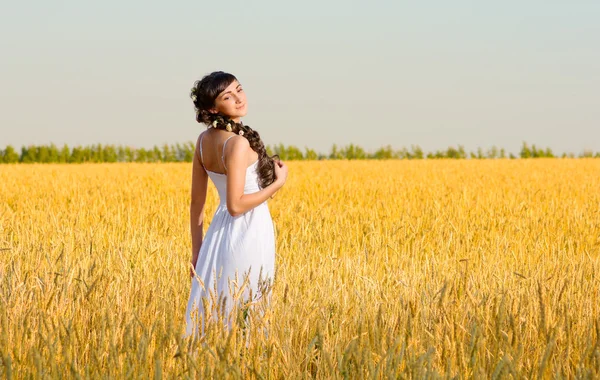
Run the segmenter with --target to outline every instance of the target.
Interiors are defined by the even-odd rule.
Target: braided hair
[[[258,155],[257,173],[259,178],[259,188],[265,188],[276,180],[275,170],[275,159],[279,159],[278,155],[269,156],[259,133],[248,126],[234,121],[229,117],[220,113],[214,114],[208,111],[214,106],[214,103],[219,94],[225,90],[231,83],[237,79],[234,75],[220,71],[216,71],[202,77],[204,78],[195,82],[190,94],[193,101],[196,112],[196,119],[198,123],[203,123],[210,127],[230,131],[236,134],[243,135],[249,142],[250,146]]]

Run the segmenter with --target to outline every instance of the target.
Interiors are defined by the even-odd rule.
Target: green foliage
[[[395,158],[394,156],[394,152],[392,149],[391,145],[387,145],[386,147],[383,147],[378,150],[374,153],[374,158],[379,159],[390,159]]]
[[[351,144],[341,150],[341,154],[343,158],[348,159],[363,159],[368,158],[366,153],[363,148],[360,147],[353,144]]]
[[[8,145],[4,150],[0,151],[0,162],[3,163],[18,163],[20,158],[19,155],[11,145]]]
[[[416,145],[417,146],[412,146],[412,157],[410,158],[419,159],[423,159],[424,155],[423,156],[423,152],[420,146]]]
[[[342,159],[344,158],[341,152],[338,148],[336,144],[333,144],[331,151],[329,155],[329,159]]]
[[[305,153],[303,158],[307,160],[316,160],[320,159],[319,154],[314,150],[307,147],[305,147]]]
[[[11,144],[0,152],[0,163],[44,163],[129,162],[191,162],[194,154],[195,144],[190,141],[182,144],[155,146],[151,148],[135,148],[130,146],[93,144],[89,146],[75,146],[71,149],[65,144],[59,149],[55,144],[35,146],[31,145],[21,147],[20,155]],[[419,145],[411,145],[410,150],[405,147],[395,150],[389,144],[378,149],[373,152],[368,152],[359,145],[351,144],[341,147],[334,143],[329,153],[321,153],[304,146],[304,152],[294,145],[286,146],[282,143],[272,146],[266,146],[266,151],[269,156],[276,154],[284,161],[295,160],[301,160],[346,159],[350,160],[371,159],[481,159],[552,158],[556,157],[569,158],[575,158],[574,153],[564,153],[556,156],[549,147],[543,149],[523,142],[520,152],[516,155],[512,153],[507,153],[505,149],[493,146],[485,151],[481,148],[467,153],[462,145],[448,147],[446,150],[439,150],[425,153]],[[600,152],[595,153],[589,149],[578,154],[578,158],[600,158]]]
[[[300,149],[295,146],[291,145],[287,147],[280,143],[272,148],[267,149],[267,153],[272,152],[270,155],[277,154],[281,160],[285,161],[290,160],[300,160],[304,159],[304,156],[300,150]]]
[[[583,152],[579,154],[579,157],[582,158],[590,158],[594,157],[594,152],[593,152],[590,150],[584,150]],[[597,153],[596,153],[595,157],[600,157],[600,152],[599,152]]]
[[[522,148],[520,154],[520,158],[545,158],[543,157],[551,158],[555,157],[552,151],[549,147],[545,149],[537,148],[534,143],[530,148],[526,142],[523,142]],[[563,154],[563,158],[566,158],[565,154]]]

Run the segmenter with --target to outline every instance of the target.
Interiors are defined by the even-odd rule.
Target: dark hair
[[[276,180],[274,156],[279,159],[278,155],[269,156],[258,132],[246,125],[234,121],[229,117],[220,113],[213,114],[208,110],[215,105],[215,101],[219,94],[225,90],[231,83],[237,79],[234,75],[220,71],[216,71],[202,77],[204,78],[195,82],[190,94],[196,110],[196,119],[198,123],[203,123],[208,126],[212,126],[217,129],[227,130],[228,124],[232,132],[238,134],[243,130],[243,135],[249,142],[251,147],[258,155],[257,171],[259,178],[259,188],[265,188]]]

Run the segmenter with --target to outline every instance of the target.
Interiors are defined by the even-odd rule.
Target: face
[[[245,116],[247,112],[246,96],[241,84],[235,79],[224,91],[219,94],[215,100],[215,105],[210,111],[214,113],[219,112],[230,117],[234,122],[239,122],[241,117]]]

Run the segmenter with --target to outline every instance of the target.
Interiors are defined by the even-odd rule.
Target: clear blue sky
[[[463,144],[467,150],[497,146],[517,153],[523,140],[561,152],[600,151],[600,1],[505,1],[501,2],[305,1],[96,1],[7,1],[0,11],[0,132],[0,149],[7,145],[115,143],[140,147],[194,140],[205,127],[195,122],[189,91],[195,80],[216,69],[234,73],[247,90],[249,112],[243,121],[259,131],[266,144],[284,143],[328,152],[332,144],[356,143],[371,151],[389,143],[395,148],[417,144],[427,151]]]

